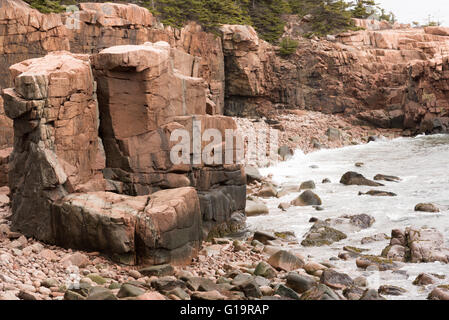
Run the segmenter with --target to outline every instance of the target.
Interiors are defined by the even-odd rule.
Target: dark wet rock
[[[82,295],[81,294],[71,290],[67,290],[64,295],[64,300],[76,301],[81,300],[86,300],[86,297]]]
[[[128,283],[126,283],[122,285],[117,295],[118,299],[119,298],[136,297],[141,295],[145,293],[145,292],[146,291],[141,288]]]
[[[301,184],[299,188],[299,190],[306,190],[315,189],[316,187],[315,182],[311,180],[310,181],[306,181],[302,183]]]
[[[90,292],[88,298],[87,296],[87,300],[117,300],[117,298],[113,293],[112,291],[106,288],[100,287],[94,287]],[[127,296],[120,296],[118,295],[119,298],[125,297]]]
[[[290,288],[294,290],[296,292],[301,294],[305,292],[313,287],[317,284],[317,281],[312,277],[305,275],[299,274],[294,272],[290,272],[287,277],[287,280],[286,285]]]
[[[157,265],[143,268],[139,270],[139,273],[143,275],[144,276],[150,276],[148,277],[155,276],[161,277],[166,276],[172,276],[174,273],[174,267],[168,264],[164,264],[162,265]]]
[[[262,176],[260,173],[258,168],[254,166],[250,165],[248,165],[244,168],[247,179],[247,183],[251,183],[255,181],[260,181],[262,180]]]
[[[304,239],[301,243],[302,245],[307,247],[314,246],[318,246],[329,245],[335,242],[337,242],[347,238],[346,234],[340,231],[329,226],[329,224],[323,221],[317,221],[311,228],[307,234],[306,234]]]
[[[246,205],[245,212],[246,216],[254,216],[268,214],[269,210],[267,206],[262,202],[261,201],[247,200]]]
[[[360,299],[361,300],[386,300],[385,298],[379,295],[378,291],[377,291],[373,289],[367,289],[363,294]]]
[[[244,292],[245,296],[249,298],[261,298],[262,296],[259,286],[254,279],[251,279],[243,283],[238,286],[238,290]]]
[[[324,208],[321,206],[314,206],[314,209],[317,211],[324,211]]]
[[[303,267],[305,263],[302,259],[297,256],[289,251],[282,250],[277,252],[269,258],[268,263],[274,268],[280,270],[288,271],[292,271]]]
[[[395,197],[398,195],[392,192],[377,190],[369,190],[369,191],[365,193],[361,192],[359,192],[359,195],[365,195],[381,197]]]
[[[317,165],[313,165],[309,166],[311,169],[319,169],[319,166]]]
[[[295,300],[300,300],[300,297],[295,291],[288,287],[282,284],[281,284],[279,285],[278,285],[275,291],[275,294],[282,296],[280,297],[286,297]]]
[[[352,287],[345,288],[343,291],[343,296],[349,300],[360,300],[360,299],[363,295],[365,291],[365,290],[356,286],[350,286]]]
[[[185,290],[186,286],[185,282],[169,276],[170,277],[163,277],[153,280],[150,285],[158,291],[170,291],[176,288],[177,286]]]
[[[380,137],[376,136],[369,136],[368,139],[368,143],[371,142],[375,142],[380,140]]]
[[[322,201],[321,201],[320,197],[313,192],[309,190],[306,190],[297,198],[291,202],[291,205],[296,206],[305,206],[322,205]]]
[[[381,233],[371,236],[367,237],[365,237],[361,240],[361,244],[366,244],[379,241],[389,240],[390,238],[387,234]]]
[[[362,162],[359,162],[355,163],[355,166],[358,167],[363,167],[364,165],[364,163]]]
[[[280,209],[283,211],[287,211],[291,206],[291,204],[287,203],[280,203],[278,207]]]
[[[322,183],[325,184],[331,183],[331,180],[327,178],[326,178],[322,180]]]
[[[431,293],[428,295],[427,299],[430,300],[445,300],[445,301],[449,300],[449,286],[438,286],[437,288],[433,289]]]
[[[259,287],[270,286],[271,282],[270,280],[264,277],[260,276],[255,276],[254,279],[255,282]]]
[[[422,273],[417,276],[417,277],[413,282],[414,285],[426,286],[427,285],[434,284],[436,281],[435,277],[434,277],[431,275],[424,273]]]
[[[274,240],[276,240],[276,237],[272,234],[264,232],[258,231],[257,231],[254,233],[253,240],[256,240],[266,245],[267,243],[267,241]]]
[[[300,300],[341,300],[341,297],[330,288],[327,286],[323,284],[318,284],[318,285],[310,289],[301,295]]]
[[[351,254],[352,257],[357,257],[363,254],[363,252],[369,251],[369,249],[359,248],[351,246],[346,246],[342,248],[344,249],[342,250],[346,251]]]
[[[384,295],[388,295],[399,296],[404,294],[408,291],[400,287],[389,285],[383,285],[379,287],[378,292],[379,294]]]
[[[275,269],[269,264],[266,262],[262,261],[257,265],[255,270],[254,273],[255,275],[264,277],[268,279],[271,279],[275,277],[277,273]]]
[[[392,270],[400,268],[399,267],[399,265],[392,260],[377,256],[365,255],[356,259],[356,266],[362,269],[366,269],[370,267],[375,268],[380,271]]]
[[[425,212],[435,213],[440,212],[440,209],[435,205],[431,203],[421,203],[416,205],[414,210],[416,211]]]
[[[34,294],[21,290],[18,294],[17,296],[20,300],[31,301],[37,300],[36,296]]]
[[[383,184],[372,181],[366,178],[362,175],[358,173],[354,172],[346,172],[342,177],[340,181],[340,183],[344,184],[345,185],[352,185],[371,186],[375,187],[378,186],[383,186]]]
[[[388,175],[377,174],[374,178],[375,181],[379,181],[381,180],[391,182],[397,182],[402,180],[399,177]]]
[[[341,273],[338,272],[332,269],[327,269],[323,271],[323,272],[320,279],[320,282],[335,290],[342,290],[353,285],[354,283],[353,279],[348,276],[347,274]]]

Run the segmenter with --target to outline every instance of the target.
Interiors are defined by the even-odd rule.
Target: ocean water
[[[368,254],[380,255],[382,249],[388,245],[388,240],[361,245],[361,238],[379,233],[391,234],[391,230],[396,228],[403,229],[408,226],[421,227],[434,227],[444,234],[447,248],[449,245],[449,135],[434,135],[373,142],[365,145],[353,146],[330,150],[322,150],[305,155],[298,149],[292,159],[261,170],[262,175],[273,174],[273,182],[281,186],[298,186],[303,181],[314,180],[317,186],[315,192],[322,198],[324,211],[317,211],[311,207],[292,207],[286,213],[277,208],[279,202],[289,202],[300,193],[292,193],[282,198],[265,200],[270,209],[269,215],[248,218],[248,227],[253,230],[278,231],[294,231],[300,243],[312,224],[308,222],[311,217],[322,219],[365,213],[373,216],[376,220],[372,227],[357,232],[347,233],[347,239],[329,246],[301,249],[304,255],[317,262],[327,261],[354,278],[360,275],[367,277],[370,288],[376,289],[381,285],[396,285],[408,290],[407,294],[400,296],[387,296],[388,299],[425,299],[434,285],[423,288],[411,284],[420,272],[433,273],[447,276],[438,284],[449,284],[449,265],[438,263],[424,263],[416,264],[408,263],[398,272],[387,271],[381,272],[360,270],[356,267],[354,258],[348,261],[336,260],[328,261],[332,257],[337,257],[343,246],[348,245],[369,249]],[[339,183],[341,176],[348,171],[356,171],[371,179],[377,174],[393,175],[402,178],[401,182],[389,182],[379,181],[386,187],[345,186]],[[438,213],[414,212],[415,205],[422,202],[432,202],[444,208]],[[365,192],[372,189],[395,192],[398,197],[382,197],[358,196],[359,191]],[[327,184],[320,183],[326,177],[333,183]],[[364,166],[360,168],[355,166],[355,162],[363,162]]]

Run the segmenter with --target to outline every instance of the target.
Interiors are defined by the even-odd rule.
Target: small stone
[[[145,276],[156,276],[160,277],[171,276],[173,275],[175,270],[174,270],[173,266],[172,266],[168,264],[163,264],[165,265],[159,265],[147,267],[139,270],[139,273]]]
[[[315,183],[313,183],[315,182],[311,180],[309,181],[302,182],[299,188],[299,190],[306,190],[315,189],[316,187]]]
[[[431,203],[420,203],[415,206],[415,211],[425,212],[436,213],[440,212],[440,209],[433,204]]]
[[[102,285],[106,283],[108,281],[98,274],[92,273],[88,275],[87,274],[87,279],[88,278],[94,282],[99,285]]]
[[[268,279],[272,279],[272,278],[276,277],[277,272],[276,271],[271,265],[265,262],[260,262],[256,267],[255,271],[254,272],[255,275],[264,277]]]
[[[135,270],[130,270],[128,273],[130,276],[137,280],[138,278],[139,280],[142,276],[142,275],[139,271]]]

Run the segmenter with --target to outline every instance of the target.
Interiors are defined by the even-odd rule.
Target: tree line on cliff
[[[188,21],[198,21],[207,31],[215,32],[220,24],[241,24],[252,25],[258,32],[262,38],[272,43],[278,42],[284,31],[285,20],[284,15],[295,14],[301,17],[309,15],[312,28],[311,35],[321,36],[356,29],[351,18],[367,18],[375,14],[382,20],[395,21],[392,13],[388,14],[372,0],[358,0],[354,1],[334,0],[129,0],[127,1],[108,1],[122,3],[135,3],[147,8],[157,16],[166,25],[181,27]],[[80,1],[70,0],[25,0],[33,7],[45,13],[65,11],[65,5],[71,5],[81,2],[105,2],[100,0],[84,0]]]

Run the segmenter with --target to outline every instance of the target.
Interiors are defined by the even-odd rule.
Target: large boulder
[[[384,249],[382,253],[384,257],[398,261],[418,263],[421,262],[433,262],[437,261],[445,263],[449,263],[449,248],[444,246],[444,238],[441,232],[433,228],[419,228],[407,227],[404,231],[398,230],[393,230],[389,246]]]
[[[71,194],[56,202],[52,205],[51,218],[53,223],[54,243],[67,247],[108,253],[113,259],[126,264],[162,264],[166,263],[179,264],[188,264],[198,251],[202,239],[201,226],[202,222],[198,196],[193,187],[159,191],[149,196],[134,197],[106,192],[98,192],[78,194]]]

